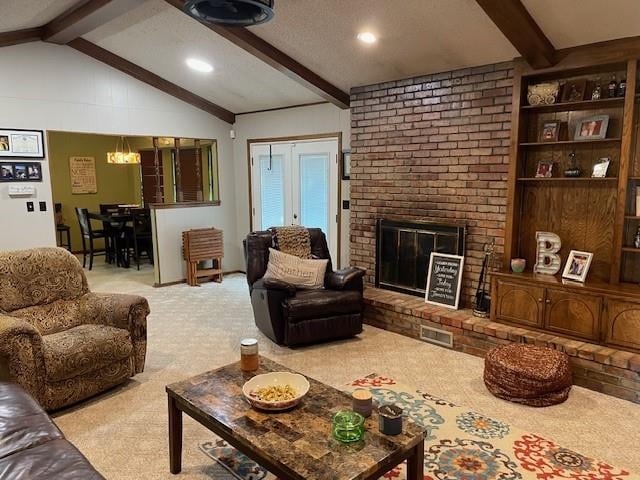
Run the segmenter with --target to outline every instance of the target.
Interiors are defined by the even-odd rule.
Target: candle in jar
[[[390,404],[382,406],[378,409],[379,417],[379,429],[383,434],[390,435],[397,435],[402,433],[403,423],[402,415],[404,411],[399,406]]]
[[[246,372],[258,370],[259,366],[259,358],[258,343],[256,339],[248,338],[241,341],[241,359],[240,366],[241,370]]]
[[[365,417],[369,417],[372,412],[372,397],[371,393],[367,390],[361,389],[357,389],[352,393],[353,407],[353,411],[357,412]]]

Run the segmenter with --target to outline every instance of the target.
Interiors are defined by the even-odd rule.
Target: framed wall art
[[[43,136],[43,131],[39,130],[0,129],[0,158],[27,158],[42,159],[45,157]]]
[[[42,177],[41,164],[34,162],[6,162],[0,161],[0,182],[37,182],[42,181]]]

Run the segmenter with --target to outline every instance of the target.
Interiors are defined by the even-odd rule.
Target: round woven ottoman
[[[561,403],[567,399],[572,383],[571,370],[568,355],[553,349],[525,344],[510,344],[503,346],[497,347],[489,351],[485,358],[484,381],[487,388],[495,396],[513,402],[536,407],[548,406]]]

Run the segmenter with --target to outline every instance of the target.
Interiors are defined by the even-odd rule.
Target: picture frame
[[[13,182],[38,182],[42,181],[42,168],[40,163],[34,162],[4,162],[0,161],[0,183]]]
[[[583,101],[585,96],[587,83],[586,79],[582,78],[583,79],[576,79],[570,80],[565,83],[563,89],[561,102],[565,103]]]
[[[568,279],[584,283],[586,279],[593,257],[593,253],[575,250],[571,250],[567,259],[563,272],[562,277]]]
[[[0,159],[5,158],[24,158],[45,159],[44,140],[44,132],[40,130],[10,129],[0,129]]]
[[[557,121],[547,121],[542,123],[541,127],[540,136],[540,142],[557,142],[560,138],[561,122]]]
[[[553,162],[545,161],[539,161],[537,165],[536,171],[535,178],[551,178],[553,175]]]
[[[607,174],[610,163],[610,159],[608,157],[604,157],[599,159],[599,161],[593,165],[592,174],[592,178],[606,178]]]
[[[577,123],[574,136],[574,140],[586,140],[605,139],[609,121],[609,115],[598,115],[585,118]]]
[[[350,149],[347,149],[342,151],[342,180],[350,180],[350,157],[351,153]]]
[[[427,274],[427,282],[425,294],[425,302],[430,304],[437,305],[452,309],[458,309],[463,276],[464,260],[464,256],[449,254],[431,252]]]

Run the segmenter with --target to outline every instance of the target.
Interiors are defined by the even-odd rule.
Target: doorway
[[[250,163],[252,199],[251,212],[253,230],[263,230],[273,226],[296,225],[320,228],[325,233],[332,258],[338,265],[338,239],[339,235],[338,198],[338,164],[339,138],[323,138],[317,139],[272,142],[266,143],[250,143]]]

